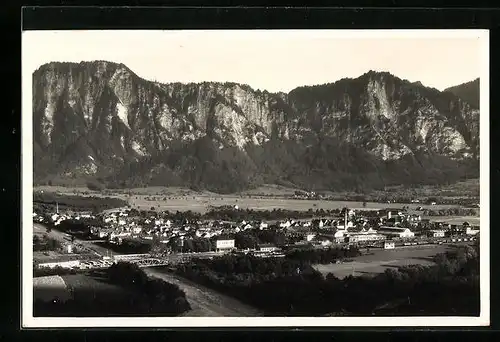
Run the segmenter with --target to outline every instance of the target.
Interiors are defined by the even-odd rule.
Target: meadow
[[[41,186],[34,189],[39,191],[56,192],[64,194],[76,194],[86,196],[105,196],[121,198],[128,201],[131,207],[142,210],[148,210],[152,209],[164,211],[189,211],[203,213],[207,212],[211,206],[237,206],[241,209],[270,210],[277,208],[299,211],[315,210],[320,209],[328,210],[346,207],[354,209],[372,210],[387,208],[400,208],[406,205],[411,211],[421,207],[425,209],[444,209],[458,207],[458,205],[434,205],[389,203],[342,201],[295,199],[285,198],[283,197],[291,194],[291,189],[276,186],[256,189],[252,192],[239,194],[221,195],[203,191],[195,191],[182,188],[154,187],[119,190],[106,190],[102,192],[91,191],[86,188],[72,188],[49,186]],[[266,195],[260,192],[266,190]]]
[[[404,266],[415,265],[429,266],[434,264],[432,257],[438,254],[452,249],[452,247],[445,245],[433,245],[429,246],[419,246],[403,248],[399,248],[392,250],[373,250],[373,252],[356,257],[352,261],[339,264],[333,264],[315,265],[314,268],[326,276],[329,272],[341,279],[350,275],[357,276],[365,275],[372,276],[383,272],[388,268],[396,268]]]

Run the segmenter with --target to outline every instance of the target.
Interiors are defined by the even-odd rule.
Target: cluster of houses
[[[93,218],[97,218],[93,214],[86,212],[74,212],[68,211],[64,213],[60,213],[58,209],[55,213],[50,214],[48,218],[52,224],[56,226],[60,225],[63,221],[68,220],[78,220],[76,221]],[[33,221],[42,223],[47,219],[45,215],[41,214],[42,213],[33,212],[32,217],[33,215]]]
[[[119,244],[125,238],[157,239],[163,243],[190,238],[204,238],[217,240],[217,237],[249,230],[263,230],[272,229],[281,231],[288,235],[300,236],[304,242],[325,246],[337,243],[357,243],[403,239],[410,239],[420,235],[436,238],[460,234],[475,235],[479,233],[478,227],[473,227],[466,223],[462,225],[453,225],[436,222],[432,223],[416,214],[410,214],[401,209],[365,210],[358,212],[352,209],[344,209],[339,217],[300,220],[290,219],[274,222],[252,221],[231,222],[214,220],[210,221],[193,221],[185,220],[175,222],[165,217],[160,213],[154,213],[147,216],[134,214],[131,210],[126,208],[105,211],[95,216],[89,213],[66,213],[62,214],[58,212],[49,215],[50,221],[57,226],[64,220],[76,220],[93,219],[94,224],[90,228],[90,232],[98,238],[105,239]],[[33,213],[34,221],[39,219],[40,215]],[[217,250],[225,250],[222,244]]]

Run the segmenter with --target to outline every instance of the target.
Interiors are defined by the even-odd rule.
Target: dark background
[[[465,3],[454,1],[454,9],[406,8],[350,8],[346,9],[306,8],[188,8],[99,8],[51,7],[25,8],[22,12],[20,3],[4,4],[0,10],[0,18],[2,47],[3,103],[1,131],[2,147],[2,184],[0,191],[2,195],[3,215],[9,222],[2,222],[4,261],[3,288],[2,307],[6,314],[0,321],[0,340],[39,340],[84,340],[95,341],[112,337],[122,340],[137,340],[144,337],[142,332],[93,331],[85,333],[74,331],[19,331],[21,314],[20,243],[21,164],[20,159],[21,137],[21,29],[235,29],[283,29],[287,28],[294,29],[414,29],[421,28],[444,29],[490,29],[490,61],[491,65],[490,88],[491,99],[490,110],[490,129],[491,145],[496,140],[498,104],[495,100],[498,67],[495,63],[499,58],[496,48],[499,38],[500,11],[496,9],[459,9]],[[394,337],[407,340],[441,340],[464,336],[467,341],[472,337],[463,332],[451,331],[459,328],[445,329],[431,328],[440,332],[422,331],[414,334],[407,329],[393,329],[390,334],[374,334],[374,329],[370,332],[345,332],[354,328],[337,329],[335,333],[326,328],[320,328],[313,338],[326,337],[330,341],[343,338],[362,337],[375,338]],[[491,328],[466,328],[481,337],[495,339],[491,332],[499,327],[498,311],[499,297],[495,289],[499,287],[496,265],[499,257],[495,242],[499,239],[498,229],[490,229],[491,245]],[[293,328],[273,330],[286,330],[288,334],[270,332],[254,328],[252,333],[243,328],[227,336],[239,340],[261,339],[270,336],[274,340],[291,337]],[[196,335],[180,332],[160,334],[162,340],[178,340],[197,336],[201,340],[212,339],[218,341],[222,337],[220,332],[204,336],[199,330]],[[499,172],[496,161],[495,148],[490,151],[491,196],[490,211],[495,212],[494,194]],[[62,5],[83,5],[83,1],[32,1],[29,5],[43,4]],[[160,5],[197,5],[193,2],[169,1],[148,1],[139,4]],[[293,337],[302,340],[312,337],[296,332]],[[397,6],[396,1],[385,1],[386,6]],[[433,6],[442,6],[445,1],[433,1]],[[128,1],[129,6],[138,5],[138,1]],[[358,5],[370,5],[369,1],[362,2],[358,1]],[[297,329],[308,332],[312,329]]]

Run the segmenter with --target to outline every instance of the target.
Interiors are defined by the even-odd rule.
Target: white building
[[[443,230],[430,230],[430,236],[437,238],[438,237],[444,237],[445,235],[445,231]]]
[[[332,245],[332,242],[330,240],[326,239],[321,241],[321,245],[325,247],[328,246]]]
[[[344,230],[337,230],[334,235],[335,240],[337,243],[344,242],[345,236],[346,231]]]
[[[345,224],[339,224],[337,225],[337,229],[341,230],[345,230],[351,228],[355,227],[354,226],[353,222],[352,221],[348,221],[347,223],[347,227],[346,228]]]
[[[219,252],[229,251],[235,248],[235,240],[233,239],[220,239],[216,240],[216,251]]]
[[[62,261],[46,262],[38,264],[38,267],[43,268],[53,268],[58,267],[67,268],[71,268],[80,266],[80,260],[70,260],[66,261]]]
[[[281,222],[279,226],[281,227],[279,228],[290,228],[290,227],[292,224],[292,222],[288,221],[284,222]]]
[[[254,227],[250,224],[248,223],[241,228],[244,230],[251,229]]]
[[[472,227],[468,226],[467,228],[466,226],[466,235],[475,235],[479,233],[479,229],[475,229]]]
[[[392,241],[385,241],[384,244],[384,249],[394,249],[395,247],[395,243]]]
[[[312,241],[313,239],[316,235],[317,234],[310,233],[312,234],[307,234],[306,237],[306,241]]]
[[[401,227],[380,227],[382,228],[378,229],[378,233],[383,235],[387,237],[409,238],[413,238],[415,235],[410,229]]]
[[[279,248],[271,244],[263,244],[258,246],[260,247],[258,248],[260,252],[271,252],[279,250]]]
[[[348,241],[351,242],[358,242],[375,241],[384,240],[385,236],[381,234],[373,233],[368,233],[361,232],[357,233],[349,233],[348,237]]]

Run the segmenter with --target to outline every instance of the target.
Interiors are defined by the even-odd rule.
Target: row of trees
[[[177,285],[166,282],[162,280],[148,277],[143,270],[133,263],[119,262],[110,267],[107,271],[108,279],[113,283],[146,295],[147,301],[149,305],[148,314],[164,314],[172,316],[176,316],[191,309],[190,305],[187,300],[184,291],[180,289]]]
[[[423,215],[428,216],[475,216],[479,215],[479,211],[475,209],[469,208],[449,208],[445,209],[440,209],[434,210],[428,209],[423,211]]]
[[[288,315],[307,316],[334,315],[369,316],[374,315],[467,315],[474,316],[479,314],[479,265],[477,249],[468,247],[458,249],[455,253],[441,255],[437,257],[435,266],[408,266],[397,269],[389,269],[383,273],[373,277],[362,276],[339,279],[330,273],[325,277],[316,271],[305,260],[281,259],[260,259],[245,257],[228,256],[210,261],[197,261],[190,265],[183,265],[176,271],[183,276],[232,295],[249,304],[259,308],[269,315]]]
[[[347,248],[339,248],[317,249],[297,249],[289,252],[287,255],[288,258],[294,260],[299,260],[307,262],[313,264],[327,264],[332,263],[336,261],[348,258],[352,258],[361,255],[361,253],[358,248],[352,247]]]
[[[328,210],[320,209],[316,210],[310,209],[307,211],[296,211],[278,208],[271,210],[236,209],[229,206],[223,206],[221,207],[213,208],[204,215],[203,216],[204,219],[222,220],[231,221],[240,221],[247,220],[245,221],[272,220],[284,220],[292,218],[299,219],[309,219],[315,217],[334,215],[341,214],[339,209]]]
[[[50,238],[46,235],[41,236],[37,235],[33,235],[33,251],[35,252],[56,251],[61,249],[62,248],[62,244],[57,240]]]
[[[57,266],[53,268],[45,268],[34,267],[33,270],[33,277],[38,277],[49,276],[60,275],[58,276],[66,275],[82,273],[82,270],[76,269],[65,268],[58,266]]]
[[[56,204],[58,205],[60,210],[91,211],[97,213],[109,209],[128,206],[128,202],[122,199],[113,197],[80,196],[59,194],[47,192],[35,192],[33,195],[34,208],[36,212],[45,212],[54,211]]]

